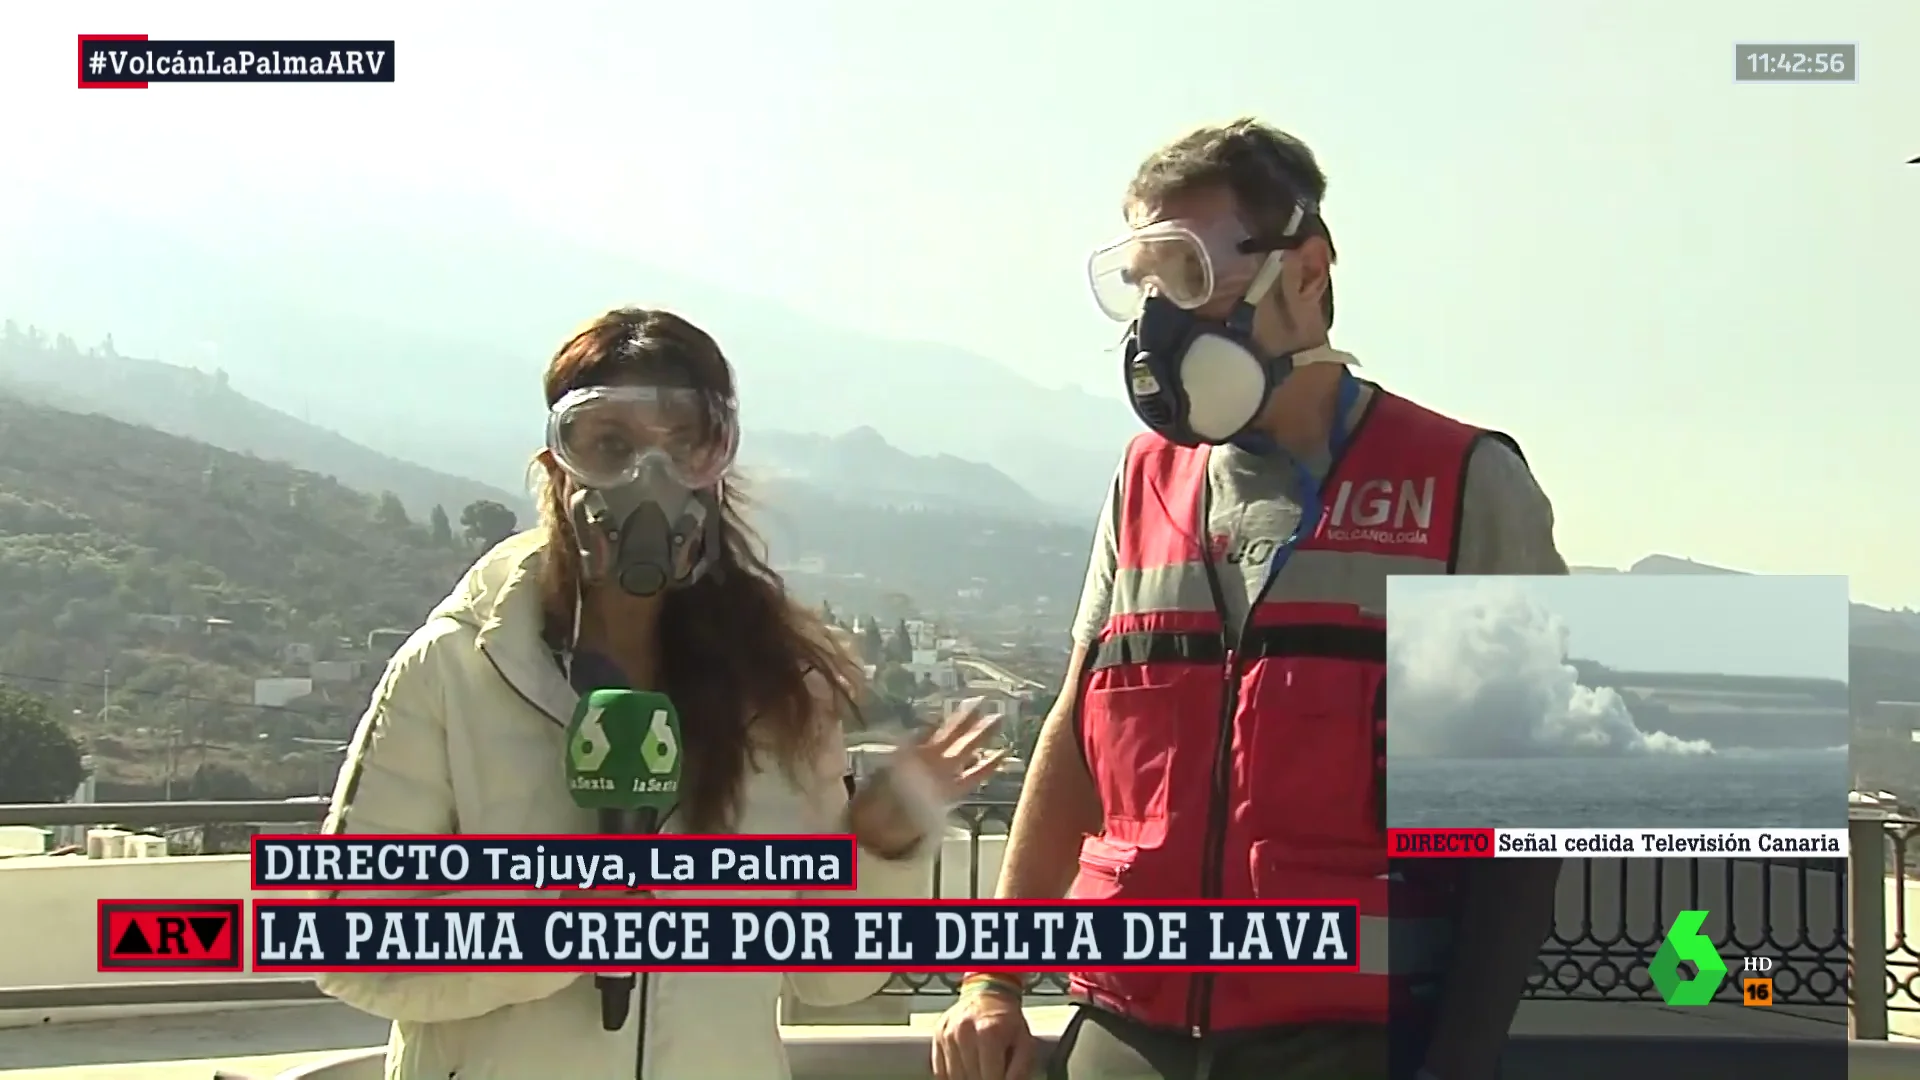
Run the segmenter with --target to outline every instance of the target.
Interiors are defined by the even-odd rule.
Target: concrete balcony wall
[[[1796,1075],[1821,1080],[1834,1076],[1836,1046],[1807,1041],[1722,1037],[1698,1039],[1519,1037],[1510,1044],[1500,1071],[1501,1080],[1608,1080],[1631,1075],[1727,1077]],[[919,1080],[930,1076],[926,1035],[843,1035],[834,1033],[788,1031],[785,1036],[794,1080]],[[1920,1045],[1901,1043],[1853,1043],[1848,1047],[1845,1071],[1850,1080],[1909,1080],[1920,1073]],[[286,1071],[272,1080],[379,1080],[382,1074],[381,1050],[343,1055]]]
[[[0,932],[8,946],[0,949],[0,987],[17,987],[229,980],[237,976],[215,974],[98,972],[97,967],[97,901],[104,899],[220,900],[270,895],[250,892],[248,862],[245,854],[92,860],[76,856],[30,857],[0,861]],[[58,1020],[219,1008],[219,1006],[177,1006],[109,1007],[43,1012],[34,1010],[0,1011],[0,1028]]]

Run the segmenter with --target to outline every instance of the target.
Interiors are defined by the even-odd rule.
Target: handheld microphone
[[[652,834],[678,802],[682,766],[680,721],[674,705],[665,694],[624,689],[597,689],[581,697],[567,727],[566,777],[570,795],[577,806],[598,811],[601,832],[612,834]],[[614,1032],[624,1026],[636,980],[634,974],[594,976],[601,995],[603,1029]]]

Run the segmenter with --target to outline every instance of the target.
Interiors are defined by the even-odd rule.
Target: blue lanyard
[[[1270,589],[1301,540],[1317,532],[1324,509],[1322,480],[1296,458],[1289,456],[1300,492],[1301,514],[1291,534],[1274,552],[1260,590],[1253,600],[1255,608]],[[1343,370],[1336,398],[1335,415],[1329,437],[1329,468],[1340,457],[1348,442],[1348,420],[1358,399],[1359,383],[1348,370]],[[1257,452],[1273,453],[1284,452],[1263,437],[1257,441]]]

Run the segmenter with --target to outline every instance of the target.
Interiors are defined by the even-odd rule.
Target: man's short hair
[[[1305,204],[1312,213],[1304,228],[1325,238],[1332,256],[1334,243],[1319,212],[1325,198],[1329,181],[1310,148],[1297,137],[1249,117],[1226,124],[1198,128],[1154,152],[1141,164],[1126,192],[1125,209],[1130,212],[1137,206],[1156,206],[1186,193],[1214,187],[1228,188],[1249,219],[1245,225],[1257,232],[1277,233],[1284,228],[1297,205]],[[1323,313],[1330,328],[1334,314],[1331,282],[1323,299]]]

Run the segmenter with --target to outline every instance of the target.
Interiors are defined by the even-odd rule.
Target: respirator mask
[[[1174,443],[1187,446],[1228,444],[1248,431],[1273,391],[1297,366],[1318,362],[1352,363],[1351,357],[1326,347],[1268,356],[1254,342],[1253,327],[1256,311],[1279,281],[1286,255],[1311,234],[1302,227],[1314,216],[1313,206],[1298,203],[1279,235],[1255,236],[1231,214],[1215,221],[1167,220],[1148,224],[1097,250],[1088,261],[1088,276],[1097,304],[1112,320],[1130,323],[1124,341],[1124,370],[1130,403],[1146,426]],[[1196,311],[1227,294],[1239,297],[1231,310],[1218,319],[1201,318]]]
[[[580,555],[584,581],[612,581],[631,595],[645,597],[693,584],[709,572],[719,556],[721,490],[739,443],[735,403],[723,396],[681,386],[618,385],[574,390],[551,406],[545,441],[556,463],[578,486],[565,508]]]

